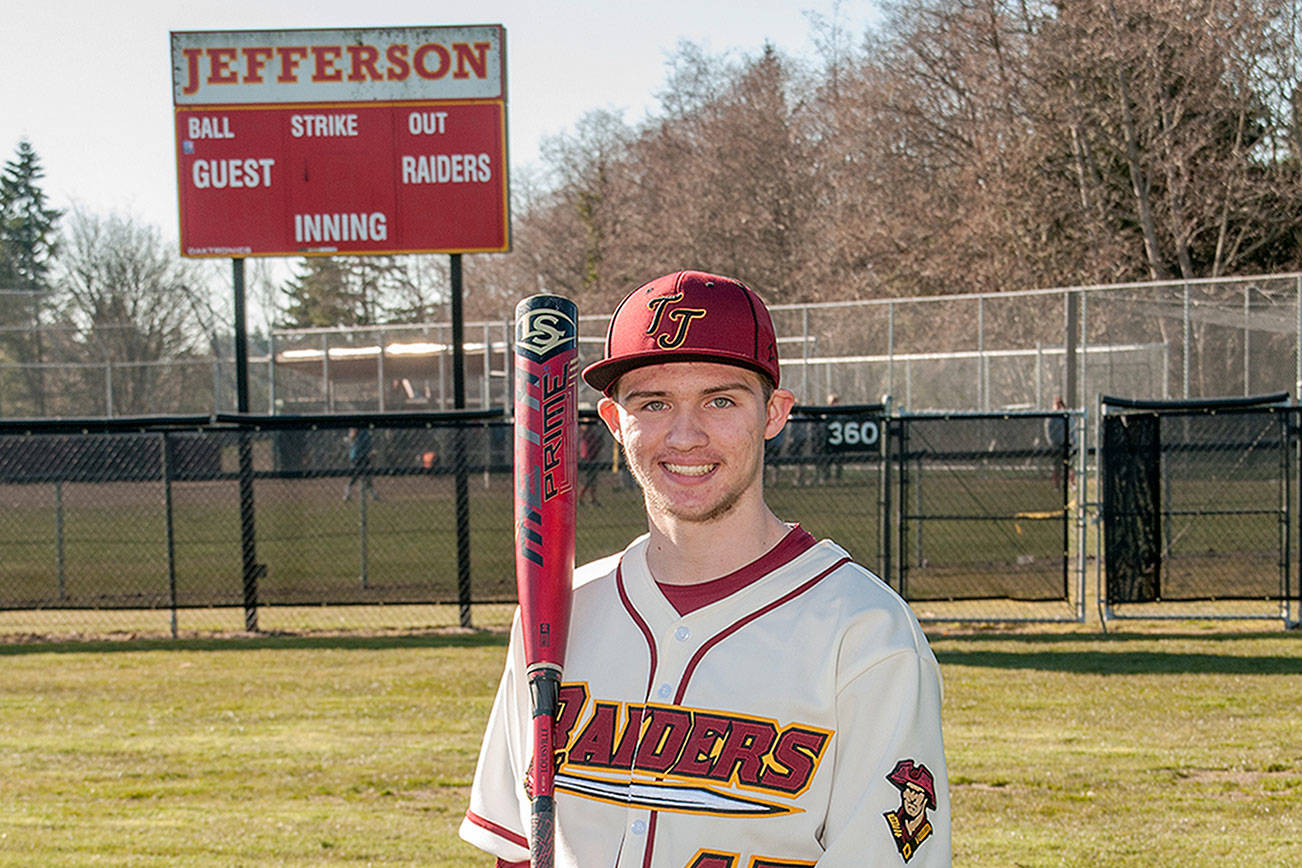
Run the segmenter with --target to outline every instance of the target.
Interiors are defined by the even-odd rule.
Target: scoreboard
[[[504,29],[497,25],[463,27],[342,30],[179,32],[171,33],[177,174],[182,254],[197,257],[288,256],[328,254],[463,253],[508,250],[509,232]]]

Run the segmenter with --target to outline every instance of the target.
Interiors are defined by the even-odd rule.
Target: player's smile
[[[703,476],[711,472],[720,465],[716,463],[704,464],[696,465],[662,462],[662,466],[670,472],[678,475],[693,476]]]

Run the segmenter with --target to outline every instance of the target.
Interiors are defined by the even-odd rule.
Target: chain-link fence
[[[965,619],[996,612],[1001,620],[1084,620],[1083,513],[1077,506],[1083,415],[1077,412],[956,415],[904,415],[892,420],[891,457],[896,473],[897,527],[894,576],[902,593],[925,619]]]
[[[1239,396],[1295,390],[1302,379],[1302,274],[1263,276],[772,306],[785,381],[802,404],[875,403],[890,395],[894,406],[912,412],[986,412],[1051,409],[1058,395],[1074,410],[1091,406],[1100,393],[1159,400]],[[249,408],[270,414],[362,412],[421,412],[453,409],[454,347],[449,322],[276,331],[249,356]],[[0,418],[233,412],[235,366],[230,354],[140,361],[87,359],[85,344],[49,336],[39,358],[0,358]],[[467,406],[485,409],[510,405],[510,322],[465,322],[463,350]],[[598,358],[610,312],[592,310],[580,318],[580,355],[585,364]],[[759,287],[769,299],[780,296],[780,287]],[[209,337],[214,348],[229,344],[229,338]],[[598,397],[581,385],[582,401]],[[56,328],[35,323],[34,332]]]
[[[0,424],[0,634],[185,634],[237,631],[383,630],[504,624],[515,597],[510,422],[495,410],[435,414],[364,414],[311,417],[192,417]],[[1070,517],[1056,500],[1049,421],[1071,415],[986,418],[966,434],[967,419],[933,429],[932,420],[889,419],[880,405],[801,408],[766,451],[766,496],[778,515],[837,542],[924,608],[923,617],[994,619],[1067,616],[1063,545]],[[577,554],[580,563],[619,550],[646,529],[642,497],[603,424],[587,412],[581,420]],[[998,496],[971,501],[988,512],[980,548],[949,526],[958,497],[981,489]],[[885,432],[894,424],[907,448],[883,451]],[[1004,445],[991,456],[976,457],[988,433]],[[896,538],[910,541],[893,567],[890,554]],[[1035,588],[994,573],[1003,569],[1035,582]],[[1045,599],[1060,604],[1053,614],[1042,611]]]
[[[1106,618],[1251,618],[1295,620],[1298,592],[1297,488],[1298,408],[1283,405],[1284,395],[1265,398],[1195,404],[1184,402],[1155,403],[1103,398],[1100,455],[1105,578],[1100,602]]]

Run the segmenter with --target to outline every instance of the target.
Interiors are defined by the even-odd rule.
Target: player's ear
[[[604,396],[597,402],[596,409],[598,414],[616,441],[622,445],[622,435],[619,420],[620,409],[617,403],[609,397]]]
[[[793,393],[786,389],[779,388],[774,390],[768,401],[766,425],[764,433],[765,440],[771,439],[781,432],[786,423],[795,402],[795,397]]]

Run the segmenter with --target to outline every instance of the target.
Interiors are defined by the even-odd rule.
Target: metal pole
[[[439,387],[438,408],[441,410],[447,409],[446,392],[446,351],[440,350],[438,357],[438,379]],[[439,333],[440,339],[442,343],[442,328],[440,327]]]
[[[1045,406],[1043,398],[1043,343],[1037,340],[1036,345],[1035,380],[1035,407],[1041,410]]]
[[[328,412],[333,410],[332,404],[333,400],[330,382],[329,349],[328,335],[322,332],[321,339],[322,361],[322,398],[323,408]]]
[[[176,574],[173,497],[169,442],[168,436],[165,432],[160,434],[161,464],[161,473],[164,490],[166,552],[169,595],[171,635],[174,639],[178,637],[178,600]]]
[[[377,405],[380,412],[386,411],[386,385],[385,368],[384,364],[387,340],[386,334],[383,330],[379,332],[379,353],[377,363],[377,388],[378,394]]]
[[[1083,407],[1083,401],[1078,390],[1079,365],[1078,350],[1079,318],[1079,296],[1077,291],[1068,291],[1065,298],[1065,372],[1064,395],[1068,407]]]
[[[491,341],[490,324],[486,322],[482,325],[483,339],[483,369],[481,395],[481,408],[486,409],[491,408]]]
[[[984,350],[984,297],[978,295],[977,302],[978,308],[977,317],[978,383],[978,406],[983,412],[989,409],[988,385],[986,375],[986,360]]]
[[[457,584],[461,627],[472,627],[471,610],[471,566],[467,452],[464,427],[459,423],[454,430],[454,460],[458,569],[458,580]],[[465,409],[464,332],[462,304],[463,286],[461,254],[450,254],[450,266],[453,342],[453,385],[455,410]]]
[[[276,399],[275,356],[275,335],[273,331],[268,337],[268,415],[274,415],[276,411],[275,403]]]
[[[1183,285],[1183,321],[1182,325],[1183,339],[1183,370],[1182,377],[1183,381],[1182,392],[1182,397],[1187,400],[1190,395],[1190,337],[1191,333],[1190,316],[1190,288],[1187,282]]]
[[[370,467],[367,467],[362,477],[359,498],[360,569],[361,589],[368,589],[369,585],[368,564],[368,499],[371,495]]]
[[[1089,357],[1088,330],[1088,294],[1082,294],[1079,299],[1079,335],[1078,340],[1080,355],[1080,377],[1082,388],[1085,393],[1080,400],[1080,406],[1084,407],[1091,398],[1089,393],[1099,391],[1090,388],[1088,363]]]
[[[1244,337],[1243,356],[1244,369],[1243,374],[1243,393],[1244,397],[1251,395],[1250,382],[1250,287],[1245,285],[1243,292],[1243,304],[1244,322],[1243,333]]]
[[[65,600],[67,595],[66,586],[66,569],[63,493],[63,480],[59,477],[55,482],[55,509],[56,553],[59,600]]]
[[[888,346],[887,350],[888,360],[887,394],[892,396],[895,392],[894,374],[895,364],[895,352],[894,348],[895,338],[895,305],[892,301],[888,306]]]
[[[893,435],[893,427],[891,421],[891,398],[889,394],[883,399],[883,412],[880,424],[879,445],[881,458],[880,481],[880,522],[879,526],[880,544],[880,578],[889,585],[891,584],[892,515],[891,478],[891,466],[892,460],[891,439]]]
[[[1302,275],[1296,278],[1296,320],[1295,343],[1295,387],[1294,396],[1295,402],[1302,401]]]
[[[802,311],[802,400],[807,403],[816,403],[810,400],[809,387],[809,325],[808,308],[804,307]]]
[[[242,427],[239,433],[238,448],[243,600],[246,632],[258,632],[258,587],[259,569],[256,553],[253,466],[251,438],[248,431]],[[248,352],[245,310],[245,287],[244,262],[242,258],[233,258],[235,353],[237,396],[237,411],[241,416],[249,413],[248,374]]]
[[[213,408],[213,412],[217,413],[221,412],[221,393],[220,370],[220,357],[213,359],[213,389],[214,393]]]

